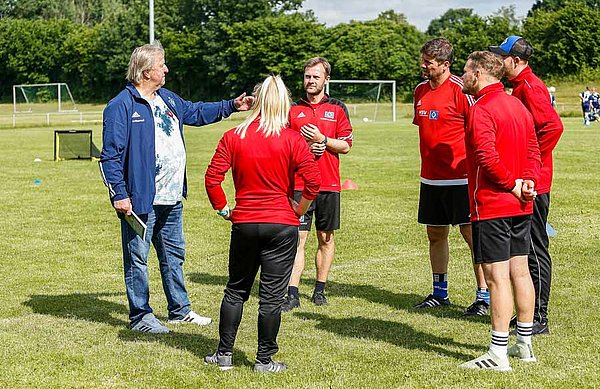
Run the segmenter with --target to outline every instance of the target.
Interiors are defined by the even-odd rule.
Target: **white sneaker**
[[[481,356],[470,361],[464,363],[460,365],[460,367],[469,369],[488,370],[492,370],[496,371],[507,372],[512,370],[509,363],[508,358],[504,357],[504,358],[499,357],[489,350]]]
[[[205,326],[211,323],[212,319],[208,317],[204,317],[199,315],[193,311],[190,311],[184,318],[180,319],[170,319],[167,323],[174,324],[187,323],[191,323],[196,324],[200,326]]]

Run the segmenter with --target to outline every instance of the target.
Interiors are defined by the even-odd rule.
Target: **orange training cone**
[[[341,189],[344,190],[356,190],[358,189],[358,185],[356,183],[349,179],[346,179],[342,184]]]

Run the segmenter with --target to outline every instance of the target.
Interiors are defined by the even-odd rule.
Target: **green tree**
[[[440,36],[449,39],[454,48],[454,63],[451,67],[455,73],[461,74],[468,55],[474,51],[483,50],[487,50],[490,45],[496,45],[503,41],[507,36],[516,34],[519,32],[517,19],[514,13],[514,8],[502,8],[493,15],[483,18],[476,14],[470,9],[449,10],[438,19],[432,21],[428,30],[435,33],[432,37]]]
[[[536,71],[542,75],[552,75],[557,76],[576,75],[591,71],[596,71],[600,64],[600,56],[597,51],[597,41],[594,35],[594,31],[598,31],[600,27],[600,10],[589,6],[579,1],[573,1],[556,11],[537,11],[527,18],[524,24],[524,35],[531,42],[535,49],[531,62]]]
[[[67,20],[56,20],[50,21],[36,20],[2,19],[0,23],[0,61],[3,65],[3,70],[0,74],[0,98],[5,99],[12,93],[11,88],[13,84],[54,82],[63,81],[64,77],[63,55],[64,49],[64,38],[78,28]]]
[[[334,77],[340,79],[392,79],[397,81],[397,86],[400,92],[411,92],[416,84],[420,81],[419,74],[419,51],[425,39],[424,35],[413,26],[407,23],[403,15],[397,14],[392,11],[385,11],[375,20],[363,22],[354,21],[347,24],[340,24],[330,29],[325,38],[324,54],[332,62]]]
[[[251,91],[255,84],[270,73],[281,74],[287,85],[293,92],[295,96],[300,96],[302,88],[302,65],[309,58],[323,53],[324,39],[327,34],[326,28],[317,22],[312,14],[300,13],[294,13],[261,18],[234,24],[227,29],[228,39],[228,48],[226,54],[228,67],[225,80],[225,86],[229,89]]]
[[[538,0],[533,4],[532,8],[528,14],[530,16],[537,11],[557,11],[566,6],[568,2],[576,1],[581,3],[585,5],[590,8],[599,9],[600,7],[600,0]]]

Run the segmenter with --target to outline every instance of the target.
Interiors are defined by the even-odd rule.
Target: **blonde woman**
[[[255,103],[248,118],[237,127],[225,133],[219,143],[205,175],[205,184],[209,199],[217,214],[232,222],[232,227],[229,260],[229,278],[221,305],[219,330],[220,340],[216,353],[206,357],[205,364],[217,364],[222,371],[233,368],[232,354],[234,342],[241,319],[244,302],[248,300],[253,282],[260,267],[258,331],[258,348],[254,370],[258,372],[280,372],[287,369],[287,365],[272,360],[272,355],[278,351],[277,336],[280,325],[281,309],[297,249],[299,217],[304,214],[318,192],[321,181],[318,166],[303,137],[298,133],[288,128],[288,117],[290,106],[289,92],[279,76],[268,76],[255,91]],[[235,209],[230,209],[221,184],[231,168],[235,189]],[[300,203],[293,202],[294,176],[296,172],[304,181],[304,189]]]

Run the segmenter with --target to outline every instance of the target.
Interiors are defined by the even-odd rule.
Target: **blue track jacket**
[[[131,199],[133,210],[136,214],[148,214],[152,209],[155,193],[155,125],[151,107],[130,82],[127,87],[108,103],[103,113],[103,145],[99,164],[104,183],[108,187],[111,203],[127,198]],[[162,88],[156,91],[179,119],[181,135],[183,140],[183,125],[201,126],[213,123],[227,117],[236,110],[232,100],[210,103],[186,101],[172,91]],[[183,196],[187,198],[187,180],[184,176]]]

